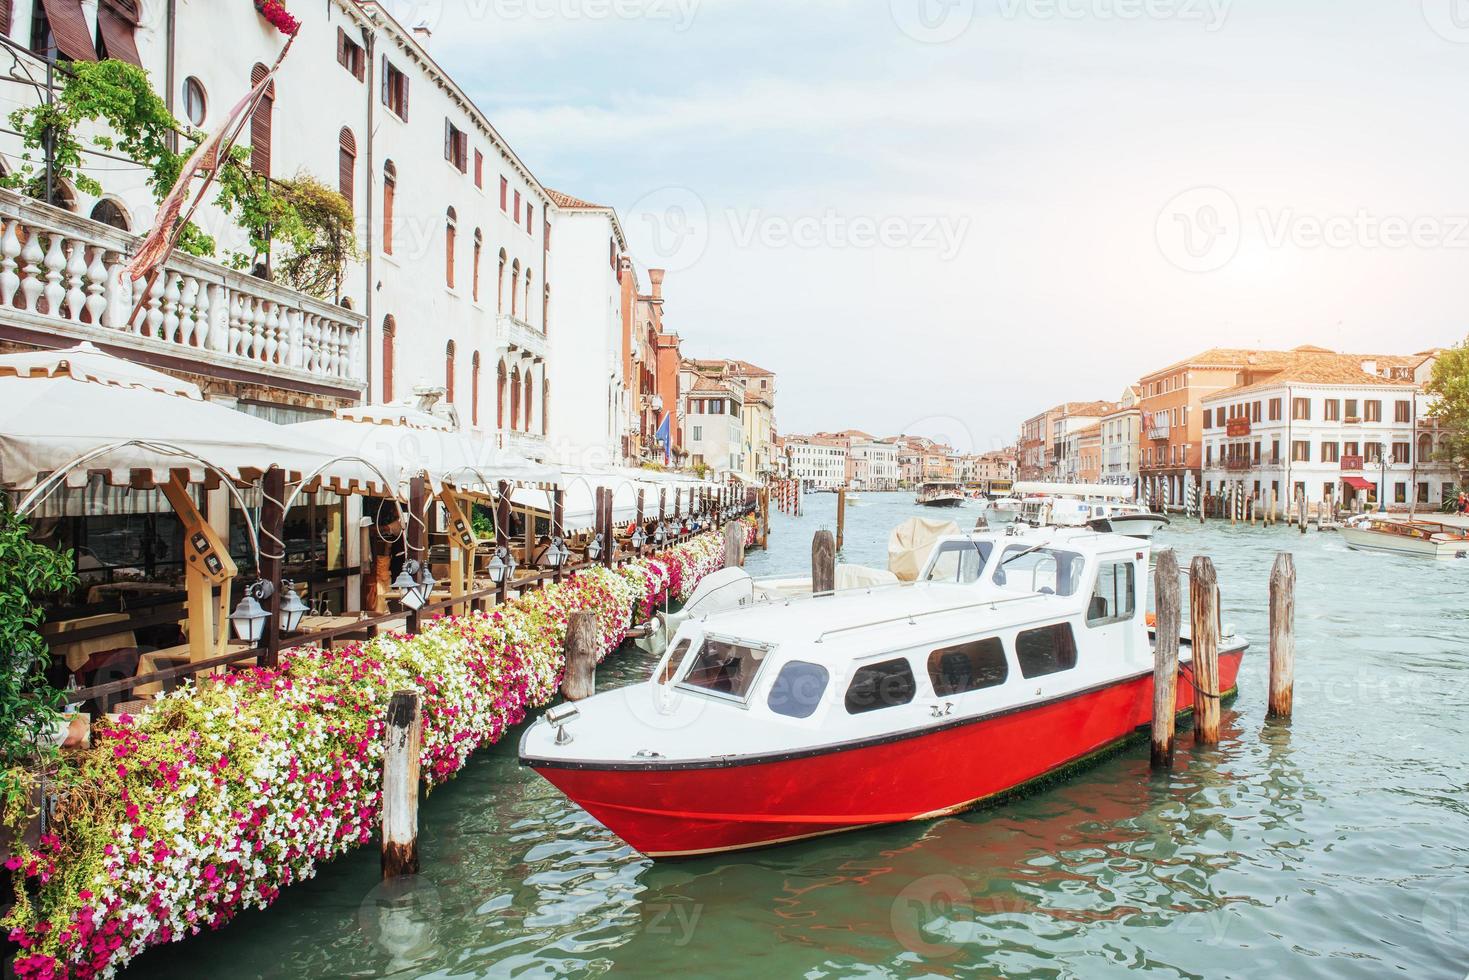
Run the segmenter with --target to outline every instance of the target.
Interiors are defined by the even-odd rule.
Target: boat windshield
[[[702,646],[697,652],[680,682],[680,686],[745,701],[769,649],[760,645],[706,636]]]
[[[1070,596],[1075,594],[1085,562],[1081,554],[1050,548],[1033,548],[1022,545],[1013,545],[1006,548],[992,578],[996,585],[1011,591]]]
[[[971,584],[978,580],[986,564],[993,547],[989,541],[946,541],[939,546],[925,578],[926,581],[962,584]]]

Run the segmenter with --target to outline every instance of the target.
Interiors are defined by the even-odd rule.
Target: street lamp
[[[1388,460],[1386,443],[1379,443],[1379,458],[1381,473],[1381,479],[1379,491],[1379,502],[1378,513],[1386,512],[1386,499],[1388,484]]]

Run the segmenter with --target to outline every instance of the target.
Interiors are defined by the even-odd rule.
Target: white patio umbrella
[[[560,481],[560,469],[493,448],[489,441],[461,431],[450,422],[406,404],[394,404],[341,409],[335,418],[306,421],[285,427],[289,431],[300,432],[343,453],[351,453],[373,462],[403,490],[410,479],[420,474],[425,475],[436,493],[446,484],[468,492],[490,493],[500,481],[523,484],[554,485]]]
[[[85,345],[71,349],[0,356],[0,487],[21,491],[62,484],[80,488],[98,473],[113,485],[131,485],[138,470],[154,485],[166,482],[174,470],[187,470],[190,482],[204,482],[210,472],[241,485],[251,484],[272,467],[285,470],[288,483],[384,493],[391,489],[373,469],[359,461],[337,459],[341,454],[304,434],[203,399],[197,386]]]

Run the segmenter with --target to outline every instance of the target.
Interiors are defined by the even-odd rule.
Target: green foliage
[[[42,736],[49,736],[57,717],[62,695],[48,683],[45,673],[50,657],[48,646],[39,631],[43,615],[36,600],[39,596],[72,589],[77,584],[71,552],[59,553],[29,540],[27,523],[0,497],[0,762],[6,771],[0,773],[0,797],[10,798],[20,788],[9,768],[37,756]]]
[[[1425,390],[1436,398],[1428,414],[1437,421],[1443,434],[1437,458],[1452,463],[1463,471],[1469,461],[1469,339],[1465,342],[1443,351],[1434,364],[1432,377]]]
[[[24,107],[11,112],[10,123],[21,134],[25,148],[20,166],[0,184],[38,199],[45,196],[44,148],[49,134],[53,144],[53,179],[70,183],[86,194],[101,195],[102,186],[84,170],[87,150],[109,151],[136,161],[146,169],[148,185],[159,203],[171,191],[190,153],[203,141],[200,134],[185,131],[153,88],[147,72],[123,61],[74,62],[53,104]],[[216,205],[247,234],[248,248],[228,253],[225,260],[236,269],[248,269],[268,255],[283,284],[324,299],[336,296],[345,264],[359,257],[351,206],[339,193],[306,174],[285,182],[252,172],[248,147],[233,147],[216,176]],[[191,221],[181,230],[177,248],[195,256],[215,256],[217,242]],[[101,124],[102,133],[85,140],[76,133],[81,124]],[[182,153],[170,150],[170,140],[178,134],[184,142]]]

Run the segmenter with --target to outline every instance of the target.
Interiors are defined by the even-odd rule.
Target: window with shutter
[[[141,60],[134,36],[139,20],[136,0],[99,0],[97,11],[97,25],[100,44],[99,49],[102,57],[123,61],[141,67]]]
[[[451,206],[447,213],[445,243],[446,255],[445,253],[446,263],[445,271],[446,277],[446,285],[452,290],[455,285],[455,255],[457,214]]]
[[[357,152],[354,135],[349,128],[343,127],[339,135],[339,190],[348,203],[349,208],[354,208],[355,196],[355,169]]]
[[[483,155],[481,151],[477,149],[474,154],[475,178],[475,184],[477,188],[483,189]]]
[[[503,212],[508,211],[508,179],[502,176],[500,179],[500,206]]]
[[[391,255],[393,251],[394,219],[396,185],[397,175],[395,164],[390,160],[384,164],[383,221],[383,228],[382,232],[384,253]]]
[[[32,19],[31,49],[44,56],[53,44],[60,57],[78,61],[97,61],[96,48],[80,0],[40,0],[35,8]]]
[[[337,34],[337,58],[340,65],[347,70],[359,81],[365,81],[365,67],[366,53],[363,47],[348,36],[343,28],[339,27]]]
[[[275,96],[275,84],[273,79],[265,90],[256,106],[251,118],[251,167],[258,173],[269,176],[271,171],[271,153],[273,117],[273,108]],[[252,86],[258,85],[269,75],[269,69],[258,63],[252,71]]]
[[[395,336],[396,330],[395,321],[393,315],[387,315],[384,320],[382,331],[382,375],[383,379],[382,394],[384,403],[392,402],[393,398],[393,391],[395,351]]]
[[[452,404],[454,400],[455,386],[455,369],[456,349],[454,341],[450,340],[446,347],[446,400]]]
[[[8,36],[12,25],[13,19],[12,0],[0,0],[0,31]]]

